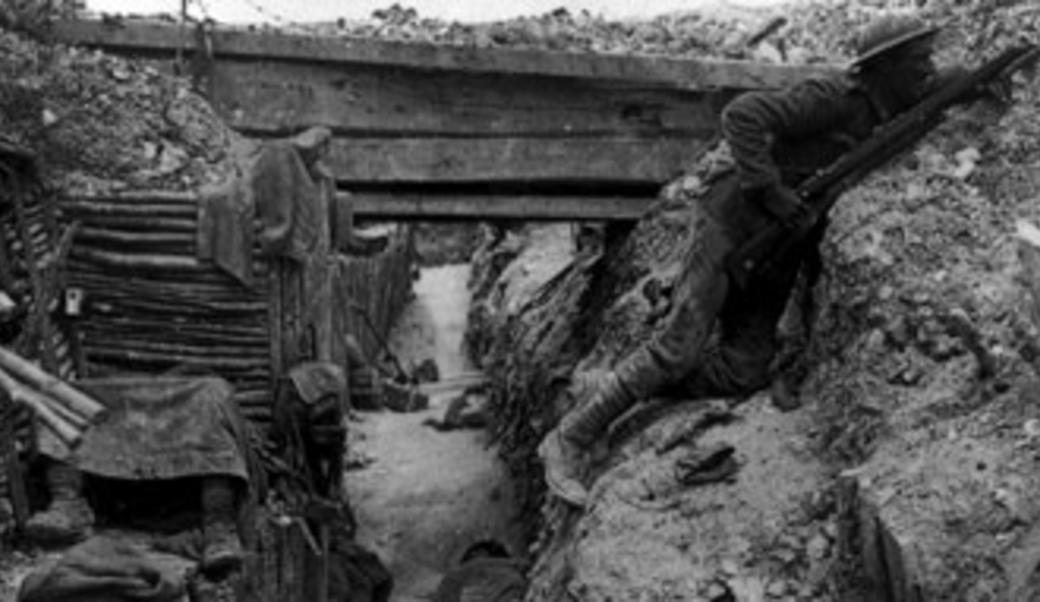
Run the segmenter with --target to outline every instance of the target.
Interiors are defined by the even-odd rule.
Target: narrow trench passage
[[[495,539],[506,545],[515,556],[524,553],[518,510],[508,476],[485,432],[471,429],[440,432],[423,423],[429,418],[441,419],[447,405],[479,377],[461,349],[469,301],[468,283],[469,265],[450,265],[423,269],[414,287],[415,295],[393,331],[390,345],[406,367],[431,357],[438,365],[441,381],[423,386],[430,398],[430,408],[415,413],[365,412],[351,427],[356,451],[371,462],[364,468],[346,473],[348,495],[358,517],[360,542],[377,552],[395,577],[393,602],[429,600],[444,572],[453,567],[468,546],[478,540]]]

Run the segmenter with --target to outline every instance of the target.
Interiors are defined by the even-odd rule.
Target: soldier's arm
[[[846,84],[829,80],[809,80],[782,91],[748,92],[731,101],[723,111],[721,121],[722,132],[730,146],[744,188],[757,188],[775,186],[781,182],[780,172],[772,156],[772,148],[775,140],[782,138],[793,139],[806,138],[841,125],[849,116],[852,100]]]

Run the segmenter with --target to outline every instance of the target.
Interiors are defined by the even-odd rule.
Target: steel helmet
[[[858,34],[855,41],[856,57],[851,64],[851,68],[858,68],[870,60],[910,42],[934,36],[939,30],[937,27],[931,26],[918,17],[912,14],[901,14],[897,13],[883,16],[865,26]]]

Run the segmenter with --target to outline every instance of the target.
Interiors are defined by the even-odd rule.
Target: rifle
[[[913,107],[878,128],[872,136],[800,184],[795,191],[808,209],[803,215],[793,221],[773,223],[756,234],[727,258],[728,272],[741,288],[753,275],[765,271],[807,235],[828,212],[842,194],[894,156],[910,148],[942,121],[946,109],[967,99],[981,86],[1015,71],[1040,54],[1040,49],[1035,44],[1010,48],[974,70],[931,93]]]

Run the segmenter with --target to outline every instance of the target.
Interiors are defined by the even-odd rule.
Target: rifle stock
[[[792,223],[775,222],[759,232],[731,254],[727,261],[727,270],[738,286],[743,287],[754,274],[766,270],[812,230],[813,226],[826,215],[842,193],[855,185],[871,172],[902,152],[910,148],[942,121],[946,109],[970,97],[980,86],[1020,68],[1026,61],[1036,58],[1040,51],[1034,44],[1008,49],[976,69],[931,93],[914,106],[877,129],[873,135],[798,186],[795,191],[808,208],[807,214]]]

